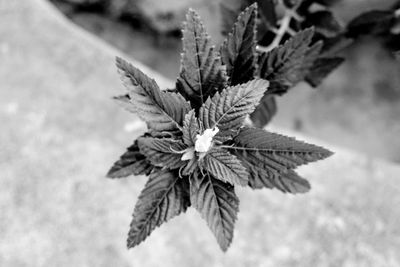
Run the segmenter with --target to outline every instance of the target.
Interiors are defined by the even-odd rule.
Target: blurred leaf
[[[192,182],[190,188],[190,195],[191,203],[199,212],[214,234],[222,250],[226,251],[233,239],[234,225],[237,218],[239,200],[234,191],[234,187],[230,185],[212,177],[209,173],[208,173]]]
[[[303,22],[303,26],[305,27],[309,27],[313,26],[315,27],[315,31],[321,34],[326,37],[331,38],[336,36],[343,31],[343,28],[331,11],[325,10],[320,10],[322,11],[318,11],[308,14],[305,21]]]
[[[191,8],[186,15],[186,20],[183,32],[183,49],[180,74],[176,85],[177,89],[186,99],[190,101],[192,107],[196,110],[205,102],[208,97],[221,90],[225,87],[227,78],[224,67],[222,65],[220,55],[210,43],[210,39],[199,17]]]
[[[315,87],[319,86],[326,77],[334,70],[338,67],[344,62],[344,58],[338,57],[333,57],[331,58],[319,58],[315,61],[313,66],[310,70],[305,79],[311,86]]]
[[[390,31],[391,26],[395,23],[395,16],[393,11],[388,11],[374,10],[362,14],[350,21],[347,28],[347,35],[351,37],[356,37],[360,35],[371,34],[376,35],[384,33]]]
[[[190,202],[188,194],[189,186],[184,180],[174,173],[164,170],[159,170],[152,173],[149,179],[140,195],[135,207],[128,237],[127,248],[131,248],[139,244],[149,236],[152,231],[163,223],[185,211],[190,206]]]

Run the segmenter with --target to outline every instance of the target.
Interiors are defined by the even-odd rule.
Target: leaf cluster
[[[235,0],[222,2],[221,6],[222,20],[222,33],[226,35],[235,16],[248,5],[257,2],[260,7],[257,26],[258,34],[258,54],[259,76],[271,81],[271,88],[262,101],[260,105],[251,117],[254,124],[259,127],[265,126],[277,112],[275,97],[283,95],[300,82],[304,81],[313,87],[318,87],[327,76],[344,62],[344,58],[339,53],[357,38],[366,34],[377,36],[384,39],[387,45],[392,47],[393,52],[399,50],[400,30],[400,1],[388,10],[372,10],[357,16],[346,25],[339,21],[331,9],[332,6],[341,0],[286,0],[282,1],[268,0]]]
[[[278,90],[280,85],[289,85],[305,72],[304,62],[318,52],[321,45],[311,45],[312,30],[304,31],[294,40],[267,55],[259,55],[256,50],[257,42],[256,29],[257,5],[253,4],[240,14],[222,45],[218,49],[212,44],[199,16],[192,10],[188,11],[183,30],[183,49],[180,72],[174,90],[162,91],[154,80],[123,59],[117,57],[117,67],[128,93],[114,98],[127,110],[136,114],[147,123],[148,131],[137,139],[111,168],[108,174],[109,178],[120,178],[132,175],[148,175],[149,179],[140,195],[135,207],[128,237],[128,247],[133,247],[145,240],[156,227],[185,211],[191,206],[198,210],[215,236],[222,250],[227,250],[233,238],[234,225],[237,218],[239,200],[235,192],[235,186],[245,186],[255,189],[267,188],[280,190],[285,193],[306,193],[310,188],[310,183],[295,172],[295,167],[329,157],[331,152],[321,147],[305,143],[292,138],[245,125],[245,119],[256,110],[259,103]],[[306,51],[303,56],[298,53],[299,49]],[[263,69],[266,64],[274,70]],[[267,62],[259,67],[258,62]]]

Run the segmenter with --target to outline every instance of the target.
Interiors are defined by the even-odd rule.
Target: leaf
[[[187,115],[186,113],[185,119],[183,125],[183,139],[185,144],[189,147],[195,146],[194,145],[196,140],[196,136],[199,132],[199,124],[197,119],[195,115],[195,110],[191,110]]]
[[[326,77],[334,70],[338,67],[344,62],[344,58],[338,57],[327,58],[321,57],[323,58],[318,58],[314,63],[313,67],[310,70],[305,79],[311,86],[315,87],[319,86]]]
[[[274,95],[268,93],[263,96],[263,97],[259,104],[255,110],[250,116],[251,119],[253,123],[256,127],[262,128],[269,123],[276,114],[277,110],[277,108],[276,99]]]
[[[154,168],[144,155],[140,153],[137,141],[135,141],[120,158],[112,167],[107,174],[107,177],[112,178],[121,178],[126,177],[130,175],[148,175]]]
[[[230,154],[227,150],[221,149],[213,149],[208,151],[203,160],[202,167],[208,171],[216,178],[224,182],[227,182],[231,184],[238,184],[243,186],[247,185],[248,181],[248,173],[236,156]]]
[[[220,93],[216,93],[212,98],[207,99],[206,103],[199,109],[199,122],[202,129],[212,129],[217,126],[220,132],[214,137],[221,140],[225,140],[235,135],[237,131],[242,125],[247,115],[253,112],[269,85],[268,81],[260,79],[254,80],[247,83],[227,88]]]
[[[351,21],[349,23],[347,27],[347,35],[350,37],[357,37],[361,35],[371,34],[375,34],[375,35],[384,33],[389,32],[396,19],[394,12],[392,11],[373,10],[364,13],[358,16]]]
[[[292,170],[288,170],[285,172],[276,173],[278,172],[272,172],[260,165],[256,165],[251,163],[245,159],[241,158],[243,166],[247,167],[249,174],[249,186],[254,189],[271,188],[269,189],[276,188],[285,193],[290,193],[294,194],[299,193],[305,193],[309,191],[311,187],[308,181],[304,179],[299,176]]]
[[[199,211],[203,219],[205,219],[209,227],[215,235],[218,243],[223,251],[227,250],[233,238],[234,226],[237,217],[239,201],[234,191],[234,187],[217,179],[213,178],[210,174],[206,173],[197,183],[193,181],[190,185],[190,197],[192,205]]]
[[[149,236],[154,229],[170,219],[183,212],[190,206],[190,202],[188,194],[189,184],[184,182],[186,180],[179,178],[177,174],[164,170],[159,170],[152,173],[149,179],[140,195],[135,207],[129,233],[127,244],[129,249],[139,244]]]
[[[221,47],[221,55],[222,63],[226,66],[227,74],[230,79],[230,85],[235,85],[246,82],[253,79],[255,74],[257,57],[256,48],[257,45],[256,32],[257,4],[253,4],[242,12],[239,16],[231,31]]]
[[[303,22],[303,26],[305,27],[309,27],[314,26],[316,32],[321,34],[325,37],[332,38],[336,36],[342,32],[343,28],[332,12],[333,11],[325,10],[320,10],[315,12],[314,12],[307,15],[305,22]]]
[[[216,92],[222,90],[226,85],[227,79],[225,69],[221,62],[220,55],[210,43],[210,39],[199,17],[194,11],[190,9],[186,16],[186,22],[183,31],[183,49],[180,74],[178,78],[176,86],[178,91],[190,102],[192,107],[197,110],[204,102],[208,96],[212,96]]]
[[[329,157],[333,153],[325,149],[318,146],[299,141],[293,138],[265,131],[261,129],[244,127],[234,139],[234,145],[229,148],[242,162],[245,167],[249,170],[250,176],[249,180],[255,181],[255,184],[261,184],[256,182],[259,181],[271,181],[269,188],[273,186],[283,191],[288,192],[296,189],[296,186],[287,185],[296,178],[290,171],[298,166],[319,160]],[[304,182],[297,178],[297,184],[303,183],[303,187],[307,187]],[[274,183],[272,181],[278,181]]]
[[[121,75],[122,80],[129,93],[129,101],[132,107],[131,110],[136,112],[140,118],[147,122],[149,128],[158,131],[168,131],[180,129],[183,121],[184,116],[190,109],[189,104],[185,101],[183,97],[178,94],[170,92],[162,92],[159,88],[155,81],[133,66],[121,58],[117,58],[117,66]],[[119,97],[118,100],[124,102],[124,107],[128,103],[128,99]]]
[[[297,34],[282,45],[273,49],[267,53],[263,53],[260,60],[260,77],[268,80],[271,82],[270,91],[271,93],[282,94],[299,82],[303,80],[309,69],[317,58],[322,47],[322,43],[318,42],[310,47],[314,31],[312,27]]]
[[[161,139],[149,137],[142,137],[138,139],[138,144],[141,152],[153,165],[161,167],[165,167],[171,169],[179,168],[185,164],[185,162],[181,160],[181,158],[186,147],[182,142],[177,140],[166,138]]]

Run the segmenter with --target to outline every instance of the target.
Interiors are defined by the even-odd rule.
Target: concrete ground
[[[0,267],[44,266],[195,266],[368,266],[375,267],[400,266],[400,257],[397,251],[400,245],[399,217],[400,191],[398,179],[400,172],[399,166],[329,145],[336,154],[328,160],[300,168],[299,172],[310,180],[314,188],[307,195],[291,196],[268,190],[254,191],[247,189],[237,189],[241,203],[233,244],[226,254],[222,253],[205,223],[193,209],[156,230],[146,242],[128,251],[125,244],[131,213],[139,193],[146,181],[145,177],[132,177],[121,180],[109,180],[104,177],[109,167],[137,135],[144,131],[144,125],[111,101],[110,97],[123,92],[114,64],[114,56],[123,54],[73,25],[43,0],[0,1]],[[157,79],[161,87],[167,87],[169,82],[135,61],[137,66]],[[292,133],[302,139],[309,139]]]

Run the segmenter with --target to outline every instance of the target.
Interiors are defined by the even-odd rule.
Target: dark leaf
[[[253,123],[256,127],[262,128],[270,122],[275,115],[277,111],[277,108],[276,99],[274,95],[267,93],[266,93],[260,102],[256,109],[250,116],[251,119]]]
[[[189,10],[183,32],[183,49],[180,74],[178,78],[176,86],[178,91],[190,102],[192,107],[197,110],[206,100],[210,96],[217,92],[222,90],[226,85],[227,78],[225,69],[222,65],[220,55],[210,43],[210,38],[204,28],[199,16],[193,10]]]
[[[362,14],[350,21],[347,28],[347,33],[349,37],[356,37],[360,35],[369,34],[381,34],[390,31],[391,26],[395,23],[395,15],[393,11],[373,10]]]
[[[112,167],[108,172],[107,177],[112,178],[121,178],[126,177],[132,175],[148,175],[154,167],[151,164],[144,155],[140,153],[137,141],[135,141],[134,144],[127,148],[127,150],[120,158]]]
[[[119,97],[118,100],[124,103],[125,108],[130,101],[132,107],[131,110],[138,114],[140,118],[147,122],[149,128],[159,132],[180,129],[185,115],[190,109],[189,104],[178,94],[170,92],[162,92],[159,88],[155,81],[133,66],[121,58],[117,58],[117,66],[121,75],[122,80],[129,93],[129,99]]]
[[[234,226],[237,217],[239,201],[234,191],[234,187],[217,179],[213,178],[208,172],[205,176],[199,177],[197,182],[192,182],[190,188],[190,197],[192,205],[200,212],[202,218],[206,220],[209,227],[214,234],[223,252],[227,250],[233,238]]]
[[[315,27],[315,31],[321,34],[326,37],[331,38],[336,36],[343,31],[343,28],[331,11],[327,10],[321,10],[308,14],[304,23],[303,24],[304,27],[309,27],[313,26]]]
[[[183,179],[179,178],[177,174],[163,170],[159,170],[152,173],[149,179],[140,195],[134,211],[127,242],[128,248],[131,248],[139,244],[149,236],[152,231],[163,223],[185,211],[190,205],[190,201],[188,197],[188,191],[189,184]]]
[[[260,79],[254,80],[247,83],[227,88],[220,93],[215,94],[212,98],[207,99],[206,103],[199,109],[199,120],[202,130],[209,129],[214,129],[217,125],[219,131],[215,138],[220,140],[224,140],[228,139],[236,134],[238,129],[241,127],[247,115],[253,112],[269,85],[268,81]]]
[[[171,169],[175,169],[182,166],[186,163],[180,159],[181,158],[187,146],[181,142],[177,140],[165,138],[162,139],[149,137],[142,137],[138,139],[138,144],[140,151],[153,165],[161,167],[165,167]]]
[[[310,70],[305,79],[311,86],[315,87],[319,86],[326,77],[334,70],[344,62],[344,58],[338,57],[335,57],[331,58],[319,58],[315,61],[313,66]]]
[[[238,184],[243,186],[247,185],[248,181],[248,173],[236,156],[230,154],[227,150],[221,149],[212,149],[204,156],[202,167],[208,171],[216,178],[224,182],[228,182],[231,184]]]
[[[221,55],[222,63],[226,66],[227,74],[230,79],[230,84],[235,85],[246,82],[253,79],[255,74],[257,57],[256,50],[257,43],[256,36],[257,5],[253,4],[240,14],[236,23],[221,47]]]

